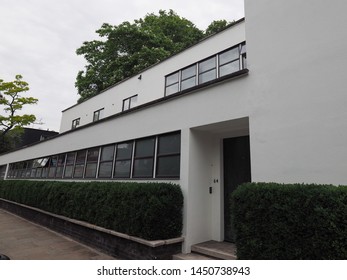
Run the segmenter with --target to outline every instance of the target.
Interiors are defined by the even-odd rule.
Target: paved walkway
[[[7,256],[12,260],[110,260],[115,259],[110,256],[104,254],[74,241],[66,237],[23,219],[10,213],[0,209],[0,254],[3,254]]]

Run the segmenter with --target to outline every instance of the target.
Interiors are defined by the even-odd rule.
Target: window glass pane
[[[102,148],[101,159],[101,161],[112,161],[114,156],[114,145],[110,145],[112,146],[106,146]]]
[[[137,95],[132,97],[131,96],[130,103],[130,108],[132,108],[136,106],[138,97]]]
[[[49,171],[48,177],[50,178],[54,178],[55,176],[56,167],[51,167],[50,166]]]
[[[47,167],[49,162],[49,158],[50,159],[48,156],[47,158],[43,158],[40,165],[43,167]]]
[[[237,60],[230,63],[224,65],[220,67],[220,77],[227,75],[240,70],[239,64],[239,60]]]
[[[56,177],[57,178],[61,178],[63,173],[63,167],[61,166],[59,167],[57,167],[56,174],[55,178]]]
[[[30,177],[31,171],[31,169],[27,169],[26,171],[26,175],[25,175],[27,178]]]
[[[37,178],[41,177],[42,172],[42,168],[37,168],[36,177]]]
[[[75,167],[74,174],[74,178],[82,178],[83,176],[84,165],[76,165]]]
[[[99,149],[100,148],[96,148],[92,149],[89,149],[87,153],[87,162],[93,162],[98,161]]]
[[[119,159],[130,159],[132,156],[132,142],[130,143],[126,143],[118,144],[117,147],[117,153],[116,158]]]
[[[172,134],[170,135],[159,136],[158,150],[158,155],[167,154],[180,153],[180,138],[181,140],[180,134]]]
[[[48,168],[46,167],[45,166],[42,170],[42,172],[41,177],[46,178],[48,174]]]
[[[135,157],[149,157],[154,155],[154,148],[155,138],[146,138],[148,139],[138,140],[136,142]]]
[[[94,178],[96,177],[97,163],[88,163],[86,166],[86,170],[85,177],[88,178]]]
[[[82,151],[78,151],[77,153],[76,160],[76,164],[81,163],[83,163],[83,165],[85,161],[86,151],[84,150]]]
[[[112,162],[102,162],[104,163],[100,163],[99,170],[99,178],[110,178],[112,173]]]
[[[51,167],[54,166],[52,167],[57,166],[57,158],[58,157],[55,156],[51,157],[50,164]]]
[[[166,87],[166,95],[174,94],[175,93],[179,91],[179,84],[177,83],[178,84],[174,84],[170,86]]]
[[[130,99],[125,99],[127,100],[123,100],[123,111],[130,109]]]
[[[116,161],[115,168],[115,170],[114,177],[119,178],[129,178],[130,176],[130,169],[131,161],[129,160],[125,160],[123,161]]]
[[[192,66],[187,68],[183,70],[182,69],[182,73],[181,76],[182,74],[181,80],[184,80],[191,77],[196,75],[196,65],[194,65]]]
[[[153,158],[148,158],[144,159],[135,159],[134,162],[134,166],[133,177],[152,177],[153,175]]]
[[[199,73],[207,71],[212,69],[216,67],[216,57],[213,57],[211,58],[199,63]]]
[[[219,64],[222,65],[229,62],[233,60],[239,59],[239,49],[240,48],[236,47],[223,53],[219,55]]]
[[[177,72],[171,75],[166,77],[166,86],[173,85],[171,84],[178,83],[179,72]]]
[[[200,84],[216,79],[216,71],[215,69],[210,71],[209,71],[199,75],[199,82]]]
[[[59,154],[58,159],[57,165],[60,166],[64,165],[65,161],[65,154],[61,155],[60,156]]]
[[[36,177],[36,168],[33,168],[31,171],[31,173],[30,177],[32,178]]]
[[[66,166],[65,169],[64,177],[67,178],[71,178],[72,176],[73,167],[71,164],[70,166]]]
[[[93,122],[97,121],[98,119],[99,121],[99,111],[95,111],[97,112],[94,112],[93,118]]]
[[[157,163],[157,176],[160,177],[179,177],[180,173],[180,157],[178,154],[177,156],[173,156],[159,157]]]
[[[181,90],[186,90],[184,89],[190,88],[196,85],[196,78],[195,76],[189,79],[185,79],[187,80],[182,81],[181,86]]]
[[[67,156],[66,165],[72,165],[74,164],[75,156],[75,152],[71,153],[68,153]]]

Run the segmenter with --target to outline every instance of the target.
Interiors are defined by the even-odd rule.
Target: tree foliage
[[[207,33],[199,29],[190,21],[177,15],[173,10],[167,11],[160,10],[158,16],[152,13],[131,23],[127,21],[115,26],[105,23],[96,32],[102,40],[97,40],[86,42],[75,52],[79,55],[83,55],[87,62],[85,70],[78,73],[75,85],[80,96],[80,102],[92,96],[97,94],[104,89],[124,79],[140,72],[144,69],[194,44],[200,40],[205,36],[213,33],[221,26],[225,27],[226,21],[219,21],[209,28]]]
[[[205,32],[205,35],[208,36],[212,35],[224,29],[231,23],[225,20],[215,20],[208,26]]]
[[[21,127],[34,123],[36,119],[35,115],[31,114],[23,114],[21,115],[17,113],[26,105],[35,104],[38,102],[38,99],[31,97],[24,97],[21,95],[29,90],[28,83],[22,80],[22,75],[16,75],[15,80],[10,82],[6,82],[0,78],[0,104],[3,114],[4,115],[0,115],[0,137],[1,151],[8,150],[11,146],[11,140],[14,140],[10,137],[17,137]],[[9,132],[14,129],[16,132],[11,133],[11,136],[9,136]]]

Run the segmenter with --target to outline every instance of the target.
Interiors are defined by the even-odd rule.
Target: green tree
[[[3,114],[4,115],[0,115],[0,147],[1,153],[11,148],[11,143],[12,137],[18,138],[18,131],[20,131],[20,128],[35,122],[36,118],[34,114],[23,114],[21,115],[17,113],[26,105],[35,104],[38,102],[38,99],[31,97],[24,97],[21,95],[29,90],[28,83],[22,80],[22,75],[16,75],[15,80],[10,82],[6,82],[0,78],[0,104]],[[14,129],[13,133],[9,137],[9,132]]]
[[[172,9],[168,12],[161,10],[158,16],[152,13],[146,15],[143,19],[135,20],[134,23],[124,22],[116,26],[104,23],[96,33],[103,39],[83,43],[81,47],[77,49],[76,53],[85,57],[87,64],[84,71],[78,73],[75,85],[80,96],[79,102],[98,93],[104,89],[128,77],[136,74],[145,68],[158,62],[178,52],[199,41],[205,36],[204,32],[200,30],[190,21],[179,16]]]
[[[213,21],[207,28],[205,32],[205,35],[208,36],[216,33],[219,32],[224,29],[229,25],[231,24],[231,23],[225,20],[215,20],[217,21]]]

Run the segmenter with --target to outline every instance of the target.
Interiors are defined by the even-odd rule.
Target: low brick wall
[[[0,208],[22,217],[33,222],[70,237],[79,242],[94,248],[117,258],[126,259],[146,260],[163,259],[172,259],[172,255],[181,252],[181,246],[183,241],[183,237],[165,240],[150,241],[117,232],[100,227],[84,222],[68,218],[54,214],[35,208],[3,199],[0,198]]]

